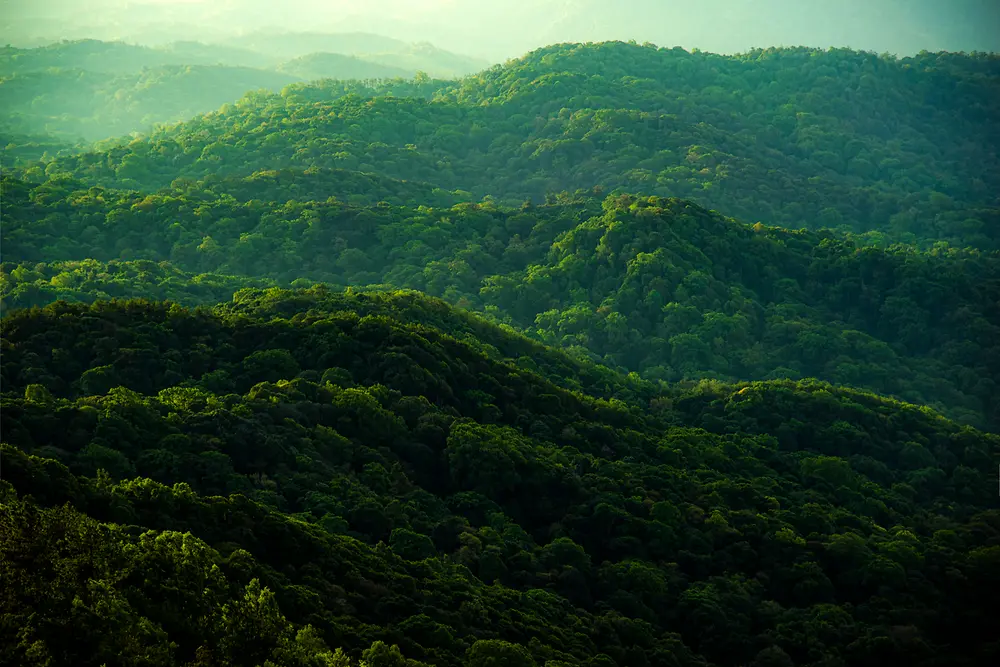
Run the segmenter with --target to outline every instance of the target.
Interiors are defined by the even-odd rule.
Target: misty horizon
[[[411,43],[429,42],[439,48],[498,63],[552,43],[627,40],[727,54],[774,46],[843,47],[907,57],[922,51],[1000,51],[1000,4],[984,0],[901,2],[897,0],[870,1],[852,0],[821,5],[785,0],[711,0],[697,4],[648,0],[628,0],[611,4],[585,0],[486,2],[479,0],[375,0],[360,8],[346,1],[289,0],[276,12],[273,4],[259,0],[95,0],[83,4],[59,0],[38,0],[30,4],[4,0],[0,30],[2,42],[19,47],[38,46],[66,39],[95,39],[157,46],[181,40],[223,44],[258,33],[372,33]]]

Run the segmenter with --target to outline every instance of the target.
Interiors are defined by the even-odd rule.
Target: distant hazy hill
[[[402,69],[365,60],[358,57],[333,53],[313,53],[283,63],[277,67],[278,71],[306,80],[324,79],[329,78],[343,80],[360,79],[409,78],[414,76],[417,70]]]
[[[262,89],[276,91],[301,79],[285,73],[226,66],[171,65],[146,68],[136,73],[116,73],[69,70],[33,71],[0,79],[0,127],[7,127],[8,131],[26,134],[44,134],[69,140],[83,139],[92,141],[149,129],[155,124],[182,121],[239,99],[246,91]]]
[[[47,70],[52,68],[81,70],[106,73],[135,73],[144,68],[172,65],[223,65],[253,67],[265,67],[273,60],[253,51],[188,42],[177,42],[161,48],[154,48],[121,42],[107,42],[95,40],[80,40],[76,41],[64,41],[32,49],[23,49],[11,47],[0,48],[0,77]]]
[[[209,44],[189,40],[171,42],[165,45],[156,47],[157,51],[168,57],[174,57],[178,59],[195,63],[205,64],[239,66],[266,69],[273,67],[281,59],[270,53],[263,52],[221,44]]]
[[[278,91],[290,82],[318,79],[382,79],[411,78],[420,71],[439,77],[453,77],[484,69],[486,62],[444,51],[427,44],[413,44],[369,34],[280,34],[260,33],[240,41],[245,46],[205,44],[186,40],[155,48],[119,42],[103,42],[95,40],[64,41],[33,49],[0,48],[0,130],[9,133],[43,135],[72,140],[93,140],[150,129],[156,124],[185,120],[239,99],[247,92],[261,90]]]
[[[419,70],[441,78],[455,78],[481,71],[491,64],[487,61],[453,53],[440,49],[429,43],[407,45],[404,49],[393,51],[364,53],[362,57],[371,61],[413,70]]]
[[[324,52],[344,54],[391,52],[404,50],[410,45],[405,41],[370,33],[357,32],[339,33],[309,32],[279,32],[260,31],[228,39],[223,43],[237,48],[270,53],[285,58],[293,58],[315,52]]]
[[[232,39],[224,42],[239,48],[268,53],[284,58],[296,58],[316,53],[328,53],[355,56],[361,59],[412,72],[423,71],[432,76],[443,77],[455,77],[477,72],[489,66],[489,61],[450,52],[427,43],[416,44],[368,33],[281,33],[260,32]]]

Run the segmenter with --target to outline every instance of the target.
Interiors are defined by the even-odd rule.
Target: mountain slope
[[[337,89],[311,89],[302,95],[254,97],[222,113],[153,135],[149,142],[112,154],[98,153],[55,162],[48,171],[110,184],[160,188],[179,176],[195,178],[221,170],[244,175],[263,168],[321,166],[375,170],[389,176],[518,201],[560,191],[599,187],[686,198],[746,220],[797,228],[835,227],[928,244],[941,239],[958,246],[999,247],[1000,138],[990,110],[1000,105],[1000,59],[989,55],[928,54],[900,60],[844,50],[773,49],[730,57],[610,43],[549,47],[440,91],[437,100],[344,98]],[[118,172],[125,161],[144,164],[140,179]],[[229,146],[233,153],[221,160],[215,145]]]
[[[340,645],[356,657],[377,641],[398,644],[407,658],[441,666],[487,664],[502,657],[527,665],[876,664],[904,659],[914,665],[989,664],[998,651],[986,619],[1000,529],[991,479],[999,440],[913,407],[826,385],[784,382],[732,387],[716,384],[640,404],[634,396],[609,402],[571,391],[488,351],[514,339],[480,322],[476,337],[460,341],[446,331],[467,318],[426,301],[398,296],[372,297],[302,292],[243,293],[229,306],[195,312],[146,302],[51,307],[12,314],[0,322],[3,332],[4,574],[25,584],[6,588],[0,601],[21,632],[4,638],[5,656],[17,661],[28,646],[61,662],[137,652],[109,623],[141,632],[153,665],[212,659],[227,664],[257,664],[268,656],[297,666],[302,651]],[[37,553],[70,575],[52,582],[13,556]],[[89,587],[117,606],[84,609],[71,603]],[[244,623],[256,628],[251,642],[239,641]],[[556,354],[538,348],[530,356],[542,362]],[[48,540],[63,534],[59,552]]]

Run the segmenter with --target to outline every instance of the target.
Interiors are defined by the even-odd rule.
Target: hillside
[[[909,246],[867,247],[850,237],[742,224],[681,200],[621,196],[511,209],[487,201],[477,204],[426,186],[344,173],[263,172],[251,178],[182,183],[159,195],[107,190],[55,179],[39,186],[6,180],[3,238],[5,259],[2,294],[5,308],[43,305],[60,296],[88,301],[100,295],[144,296],[122,286],[109,266],[37,263],[126,260],[170,262],[185,275],[210,274],[269,280],[279,284],[387,285],[415,289],[485,313],[545,341],[601,363],[667,382],[711,377],[729,381],[814,377],[931,405],[965,422],[1000,429],[1000,396],[994,379],[1000,376],[1000,254],[971,251],[918,251]],[[199,287],[154,293],[194,304],[218,301],[219,291],[198,299]]]
[[[991,480],[999,441],[921,409],[826,385],[773,382],[740,387],[711,384],[652,400],[633,390],[609,401],[561,388],[548,379],[572,372],[566,358],[480,322],[475,337],[454,338],[453,327],[469,318],[423,298],[331,295],[316,292],[241,292],[229,306],[199,311],[146,302],[50,307],[3,318],[3,577],[2,609],[4,661],[24,662],[26,648],[59,664],[88,664],[143,655],[147,664],[313,665],[332,646],[375,665],[572,665],[841,664],[986,665],[999,655],[988,621],[1000,529]]]
[[[196,179],[220,170],[245,175],[261,169],[318,167],[360,169],[513,201],[540,200],[548,193],[593,188],[683,197],[743,220],[794,228],[830,227],[929,244],[941,240],[959,246],[999,249],[1000,136],[991,110],[1000,105],[1000,59],[991,55],[927,54],[899,60],[846,50],[771,49],[730,57],[616,43],[552,46],[439,90],[436,100],[342,97],[338,86],[318,86],[300,94],[255,96],[222,112],[152,135],[149,141],[111,154],[97,153],[56,161],[46,171],[111,185],[158,189],[180,176]]]

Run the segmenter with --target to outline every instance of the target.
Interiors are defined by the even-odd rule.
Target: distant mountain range
[[[125,41],[105,41],[94,39],[65,40],[33,48],[21,48],[10,46],[0,49],[0,75],[4,76],[52,68],[73,69],[104,72],[133,72],[142,68],[169,65],[217,65],[272,69],[289,60],[315,54],[333,54],[351,56],[371,62],[407,70],[411,74],[422,70],[433,76],[446,77],[462,76],[489,67],[489,61],[446,51],[428,43],[412,43],[367,33],[321,33],[257,32],[220,43],[204,43],[196,41],[176,41],[153,47]]]
[[[442,78],[457,77],[486,68],[489,62],[442,50],[428,43],[414,44],[366,33],[329,34],[257,32],[220,45],[181,40],[156,48],[127,43],[90,40],[65,41],[29,49],[7,47],[0,50],[0,126],[6,134],[45,135],[72,141],[90,141],[152,129],[155,124],[179,122],[237,100],[247,91],[262,90],[277,92],[291,83],[320,79],[360,80],[412,78],[419,72]]]
[[[95,38],[157,44],[183,39],[222,43],[236,36],[267,30],[376,33],[409,42],[428,40],[447,49],[501,61],[546,44],[574,41],[637,40],[729,54],[770,45],[841,46],[910,56],[922,50],[979,51],[1000,50],[1000,4],[986,0],[953,0],[945,4],[931,0],[843,0],[837,3],[819,3],[796,0],[703,0],[697,3],[674,0],[510,0],[500,3],[483,0],[367,0],[364,4],[342,0],[286,0],[279,5],[263,0],[189,0],[177,3],[160,0],[98,0],[82,4],[63,0],[2,0],[10,6],[0,13],[0,35],[20,46],[34,46],[60,38]]]

